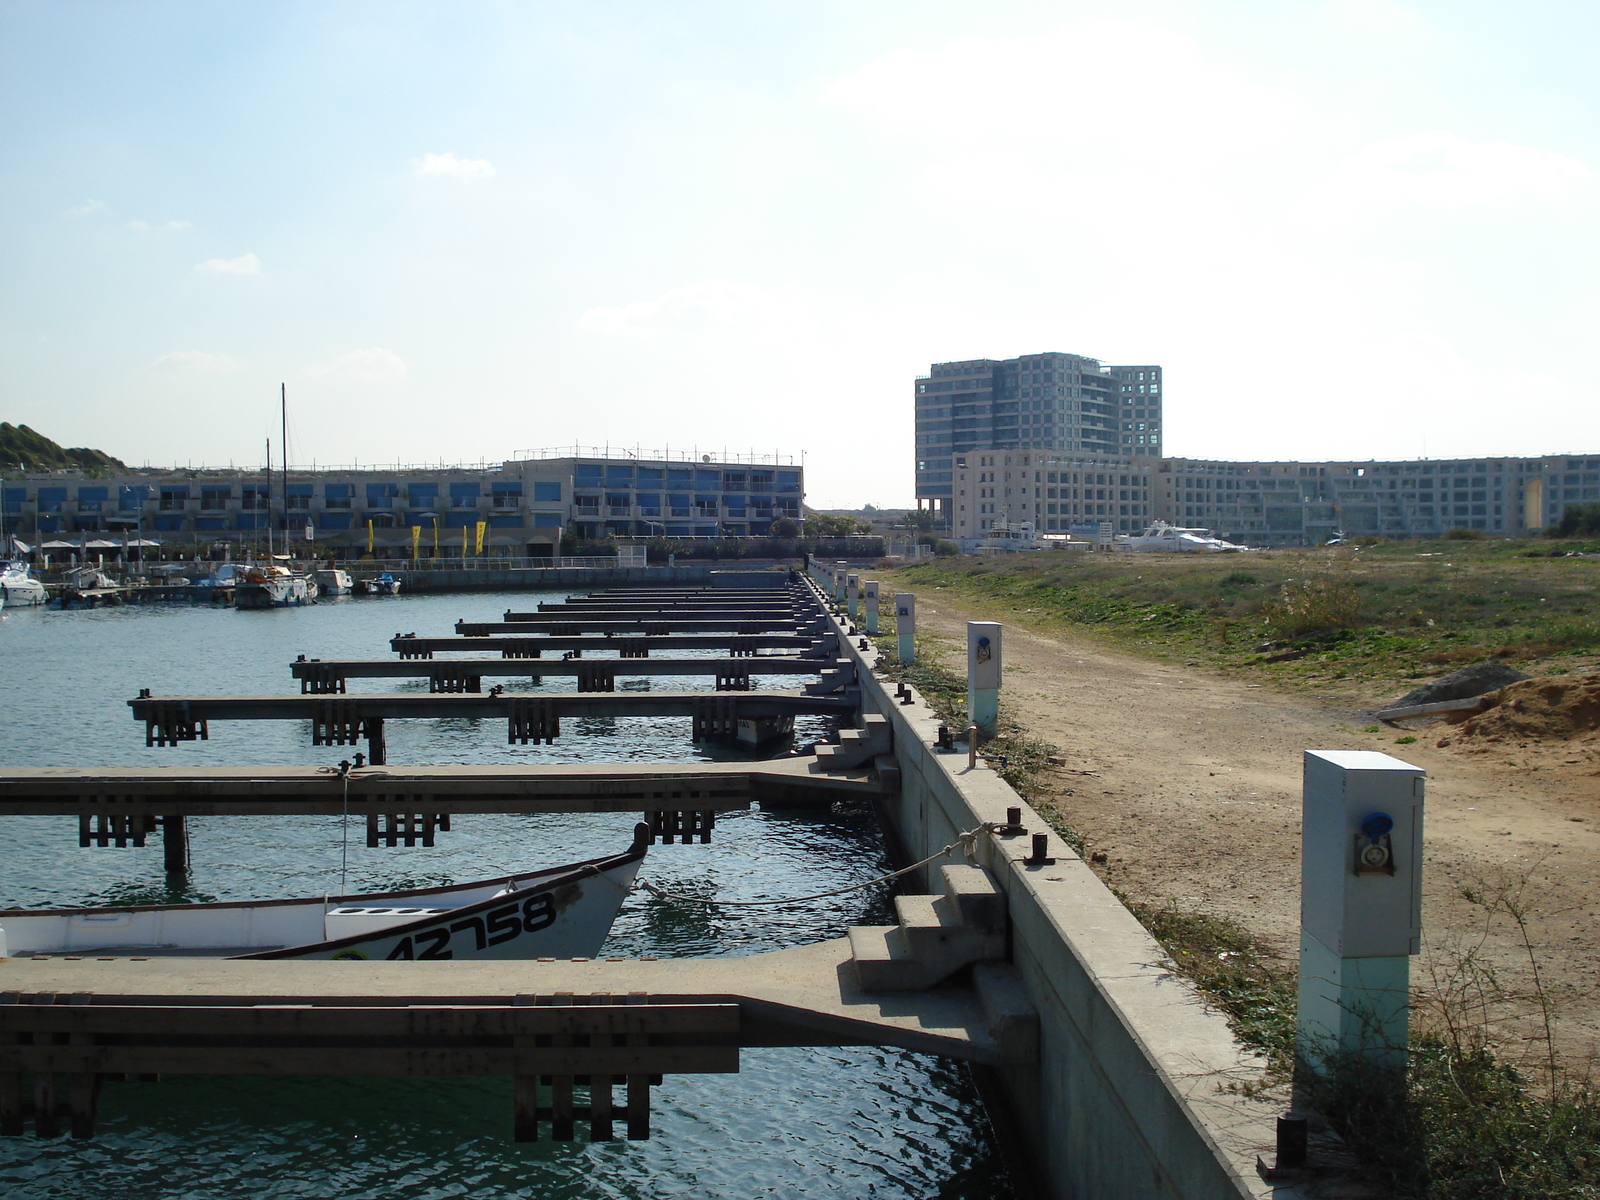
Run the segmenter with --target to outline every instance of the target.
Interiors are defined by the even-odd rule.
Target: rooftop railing
[[[800,461],[791,455],[757,452],[752,449],[742,452],[724,447],[719,451],[697,447],[676,450],[666,449],[660,450],[604,444],[600,446],[575,445],[516,450],[511,457],[513,461],[521,461],[572,458],[631,460],[642,462],[677,462],[710,464],[773,465],[800,465]]]

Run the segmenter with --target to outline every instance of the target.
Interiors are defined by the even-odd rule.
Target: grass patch
[[[998,558],[963,557],[907,567],[891,573],[895,585],[928,594],[942,588],[954,599],[1036,628],[1072,627],[1142,653],[1177,657],[1292,685],[1350,681],[1397,692],[1470,662],[1493,659],[1523,666],[1600,651],[1600,562],[1593,558],[1548,557],[1550,542],[1494,541],[1389,542],[1374,546],[1272,551],[1247,555],[1037,554]]]

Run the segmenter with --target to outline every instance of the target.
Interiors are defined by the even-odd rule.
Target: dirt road
[[[1517,745],[1470,753],[1435,746],[1444,726],[1415,730],[1415,744],[1394,744],[1407,730],[1362,731],[1375,723],[1365,711],[1338,711],[1261,686],[1203,673],[1198,668],[1122,653],[1075,632],[1029,633],[1012,613],[962,611],[934,590],[919,595],[918,620],[949,668],[964,671],[966,619],[1007,620],[1003,700],[1032,736],[1059,746],[1066,765],[1051,772],[1049,799],[1107,862],[1097,868],[1107,881],[1134,898],[1233,917],[1293,963],[1298,942],[1299,830],[1302,750],[1311,749],[1382,750],[1428,770],[1423,955],[1413,963],[1413,983],[1437,993],[1464,986],[1463,957],[1474,953],[1518,1000],[1490,1008],[1496,1044],[1511,1061],[1543,1051],[1533,1010],[1534,972],[1516,920],[1466,897],[1510,894],[1520,901],[1542,982],[1557,1011],[1557,1043],[1569,1060],[1586,1060],[1600,1044],[1600,945],[1600,757],[1594,744]]]

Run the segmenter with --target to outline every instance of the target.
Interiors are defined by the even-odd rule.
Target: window
[[[521,481],[497,481],[492,484],[492,504],[495,509],[512,509],[520,507],[523,493]]]
[[[560,502],[562,498],[562,485],[558,482],[534,482],[533,487],[533,499],[537,502]]]
[[[204,511],[226,510],[232,497],[232,489],[228,486],[202,486],[201,491],[200,507]]]
[[[477,509],[481,495],[481,484],[476,482],[452,481],[449,486],[451,508]]]
[[[352,507],[353,485],[349,484],[339,484],[329,483],[324,487],[325,509],[348,509]],[[324,525],[328,524],[324,518]]]
[[[270,485],[264,484],[246,484],[241,487],[242,500],[241,507],[247,510],[267,510],[270,505]],[[257,528],[254,524],[247,526],[241,523],[238,528]]]

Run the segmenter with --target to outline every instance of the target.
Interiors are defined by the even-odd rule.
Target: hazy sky
[[[1399,457],[1600,451],[1600,105],[1600,4],[1554,0],[1232,0],[1017,3],[863,2],[167,3],[0,0],[0,417],[138,463],[259,463],[287,382],[294,462],[471,461],[567,443],[804,451],[814,505],[907,504],[912,496],[911,381],[933,361],[1056,350],[1166,367],[1166,452],[1231,458]]]

